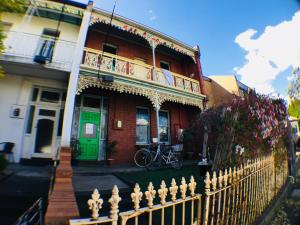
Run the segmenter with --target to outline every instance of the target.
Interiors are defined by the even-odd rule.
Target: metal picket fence
[[[244,163],[244,165],[238,168],[231,168],[211,173],[207,173],[204,181],[205,187],[204,194],[196,193],[196,189],[197,183],[192,175],[188,182],[182,177],[179,186],[173,178],[169,188],[163,179],[159,188],[155,189],[151,181],[144,193],[138,184],[136,184],[130,196],[132,203],[132,210],[119,212],[119,205],[122,199],[119,195],[119,191],[117,186],[113,187],[111,196],[108,200],[110,207],[109,215],[100,217],[99,213],[104,202],[96,188],[87,204],[92,212],[91,218],[70,220],[70,225],[103,224],[123,225],[132,224],[136,225],[141,224],[159,224],[163,225],[168,224],[212,225],[217,224],[227,225],[246,224],[253,224],[278,193],[285,184],[288,177],[288,165],[286,159],[281,162],[280,166],[276,166],[274,156],[272,155]],[[142,201],[145,201],[147,206],[143,207],[140,206]]]

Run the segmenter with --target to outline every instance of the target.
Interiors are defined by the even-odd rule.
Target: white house
[[[2,14],[2,19],[7,37],[4,42],[5,50],[0,57],[0,63],[5,72],[5,76],[0,79],[0,142],[11,142],[15,143],[14,151],[14,161],[18,163],[21,159],[42,158],[54,158],[61,141],[64,108],[66,99],[69,76],[71,72],[75,55],[76,46],[78,45],[79,33],[86,6],[86,5],[66,0],[67,4],[55,1],[36,0],[27,5],[25,14],[18,14],[6,13]]]

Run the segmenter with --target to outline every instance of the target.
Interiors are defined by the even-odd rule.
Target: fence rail
[[[16,225],[42,225],[44,224],[43,219],[43,202],[42,198],[39,198],[30,208],[19,217],[15,224]]]
[[[136,184],[133,191],[130,196],[132,200],[133,205],[131,210],[119,213],[119,204],[121,200],[117,186],[114,186],[111,197],[108,201],[110,205],[110,214],[105,217],[99,217],[99,212],[104,202],[96,188],[94,191],[92,197],[88,202],[89,208],[92,212],[92,218],[70,220],[70,225],[101,224],[103,223],[115,225],[137,224],[173,224],[209,225],[220,224],[224,225],[249,224],[253,224],[266,208],[284,185],[288,176],[288,167],[286,159],[282,161],[281,166],[276,166],[274,156],[269,156],[252,161],[249,161],[240,167],[206,174],[204,182],[205,186],[204,194],[196,193],[197,183],[192,176],[188,184],[184,178],[181,179],[180,185],[177,185],[176,180],[172,179],[169,189],[163,180],[157,191],[150,181],[147,191],[142,192],[138,184]],[[147,206],[140,208],[140,204],[142,200],[146,200]]]

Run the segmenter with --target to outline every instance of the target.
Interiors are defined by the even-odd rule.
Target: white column
[[[156,116],[157,126],[157,142],[159,145],[160,141],[159,126],[159,113],[160,107],[158,106],[155,107],[156,112]]]
[[[69,80],[66,100],[65,105],[63,123],[62,133],[61,146],[64,147],[70,147],[71,134],[72,126],[73,115],[75,99],[77,86],[79,74],[81,61],[83,55],[86,38],[93,7],[93,2],[89,2],[87,8],[84,13],[78,37],[75,51]]]
[[[156,114],[157,130],[157,142],[159,145],[160,141],[159,126],[159,117],[160,103],[159,105],[158,101],[159,103],[158,96],[156,96],[156,103],[154,109],[155,107]],[[152,48],[153,64],[153,80],[156,80],[157,79],[156,72],[156,64],[155,53],[155,49],[156,47],[154,43],[152,42],[151,46]],[[157,146],[160,147],[160,145]]]
[[[153,65],[153,80],[156,80],[157,79],[156,74],[156,64],[155,53],[155,49],[156,47],[152,41],[151,49],[152,47],[152,51]]]

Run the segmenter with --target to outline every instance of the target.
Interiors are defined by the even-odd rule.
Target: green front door
[[[80,119],[79,141],[81,154],[79,155],[78,159],[83,160],[98,160],[99,142],[99,136],[100,116],[100,112],[95,112],[81,111],[80,118]]]

